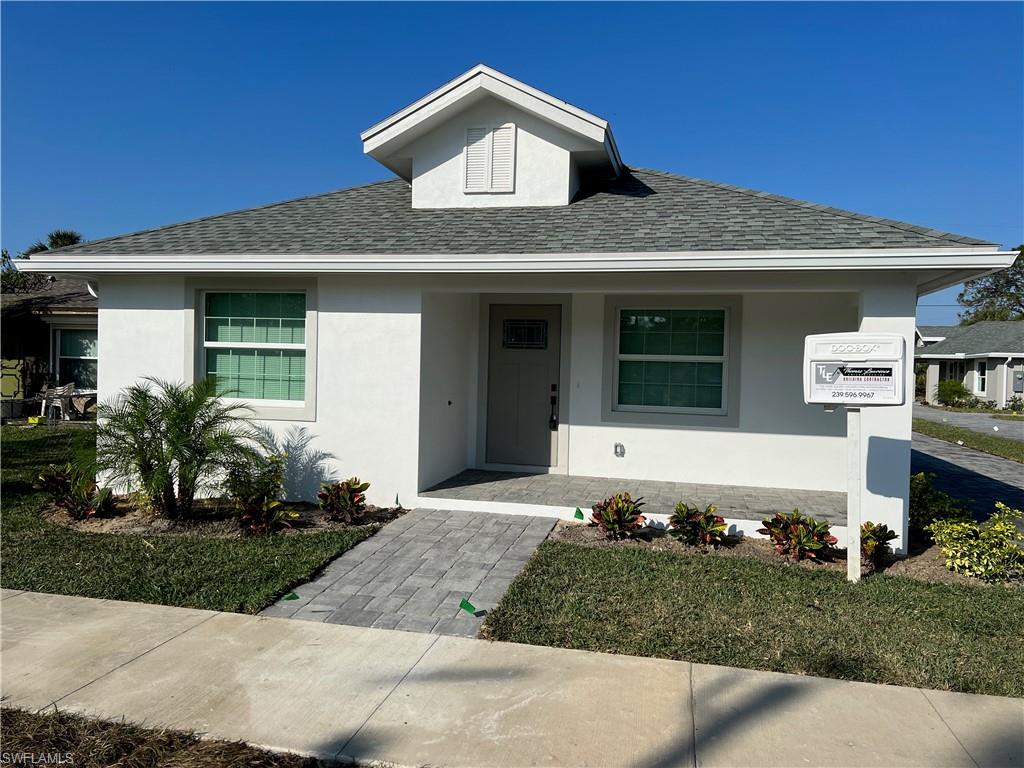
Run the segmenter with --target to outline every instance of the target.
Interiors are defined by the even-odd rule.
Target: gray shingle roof
[[[412,209],[410,188],[403,180],[396,179],[220,215],[77,245],[60,250],[67,254],[268,254],[342,255],[347,254],[467,254],[664,252],[668,251],[928,247],[990,245],[985,241],[718,183],[638,168],[579,195],[570,206],[487,209]]]
[[[976,355],[988,353],[1010,353],[1024,357],[1024,320],[1020,321],[982,321],[963,327],[953,336],[931,346],[918,348],[917,355],[948,355],[957,354]]]
[[[3,293],[0,302],[3,316],[7,317],[29,312],[35,312],[45,314],[67,312],[80,313],[97,311],[97,300],[89,293],[85,280],[73,277],[59,276],[46,281],[36,290],[24,293]]]
[[[932,325],[918,325],[917,328],[922,337],[932,338],[941,337],[948,338],[957,333],[963,330],[966,326]]]

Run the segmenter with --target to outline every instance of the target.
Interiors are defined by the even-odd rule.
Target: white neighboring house
[[[1006,408],[1012,397],[1024,398],[1024,321],[982,321],[966,326],[923,326],[917,331],[921,344],[915,351],[915,359],[927,363],[924,400],[928,403],[937,403],[938,382],[949,379],[960,381],[968,391],[981,400],[994,402],[996,408]]]
[[[845,417],[802,403],[801,362],[805,334],[842,331],[895,332],[914,347],[916,301],[922,295],[1010,265],[1015,255],[985,241],[671,173],[626,167],[607,121],[481,64],[362,133],[364,151],[398,176],[390,180],[91,242],[35,256],[23,269],[84,275],[99,283],[100,395],[105,400],[144,375],[189,381],[213,375],[246,400],[273,430],[305,425],[343,473],[371,480],[370,501],[453,508],[457,503],[419,494],[470,467],[593,477],[839,492],[847,490]],[[905,406],[864,410],[862,427],[868,467],[862,492],[865,517],[906,532],[913,378],[908,376]],[[572,509],[492,500],[469,503],[478,510],[572,515]]]

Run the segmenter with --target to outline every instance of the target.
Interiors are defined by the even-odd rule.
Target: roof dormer
[[[544,206],[568,205],[584,178],[615,178],[623,168],[608,122],[481,64],[469,71],[360,134],[365,152],[412,185],[412,206],[420,208]]]

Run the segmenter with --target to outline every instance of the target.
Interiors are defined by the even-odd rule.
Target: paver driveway
[[[485,612],[495,606],[513,580],[554,525],[554,518],[443,510],[416,509],[393,522],[328,565],[318,578],[294,590],[299,599],[281,600],[262,611],[263,615],[360,626],[475,637],[481,626]],[[473,617],[458,607],[463,599],[468,599],[478,611]]]

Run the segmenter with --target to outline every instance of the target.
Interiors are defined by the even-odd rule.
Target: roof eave
[[[986,251],[974,246],[937,249],[835,249],[794,251],[689,251],[667,252],[516,254],[208,254],[153,254],[129,256],[113,253],[100,253],[77,258],[72,254],[41,254],[16,266],[20,271],[94,276],[100,274],[221,272],[250,273],[408,273],[635,272],[738,271],[872,271],[876,270],[929,271],[943,270],[944,276],[980,275],[1010,266],[1017,252]],[[932,278],[922,285],[933,285],[938,278]]]

